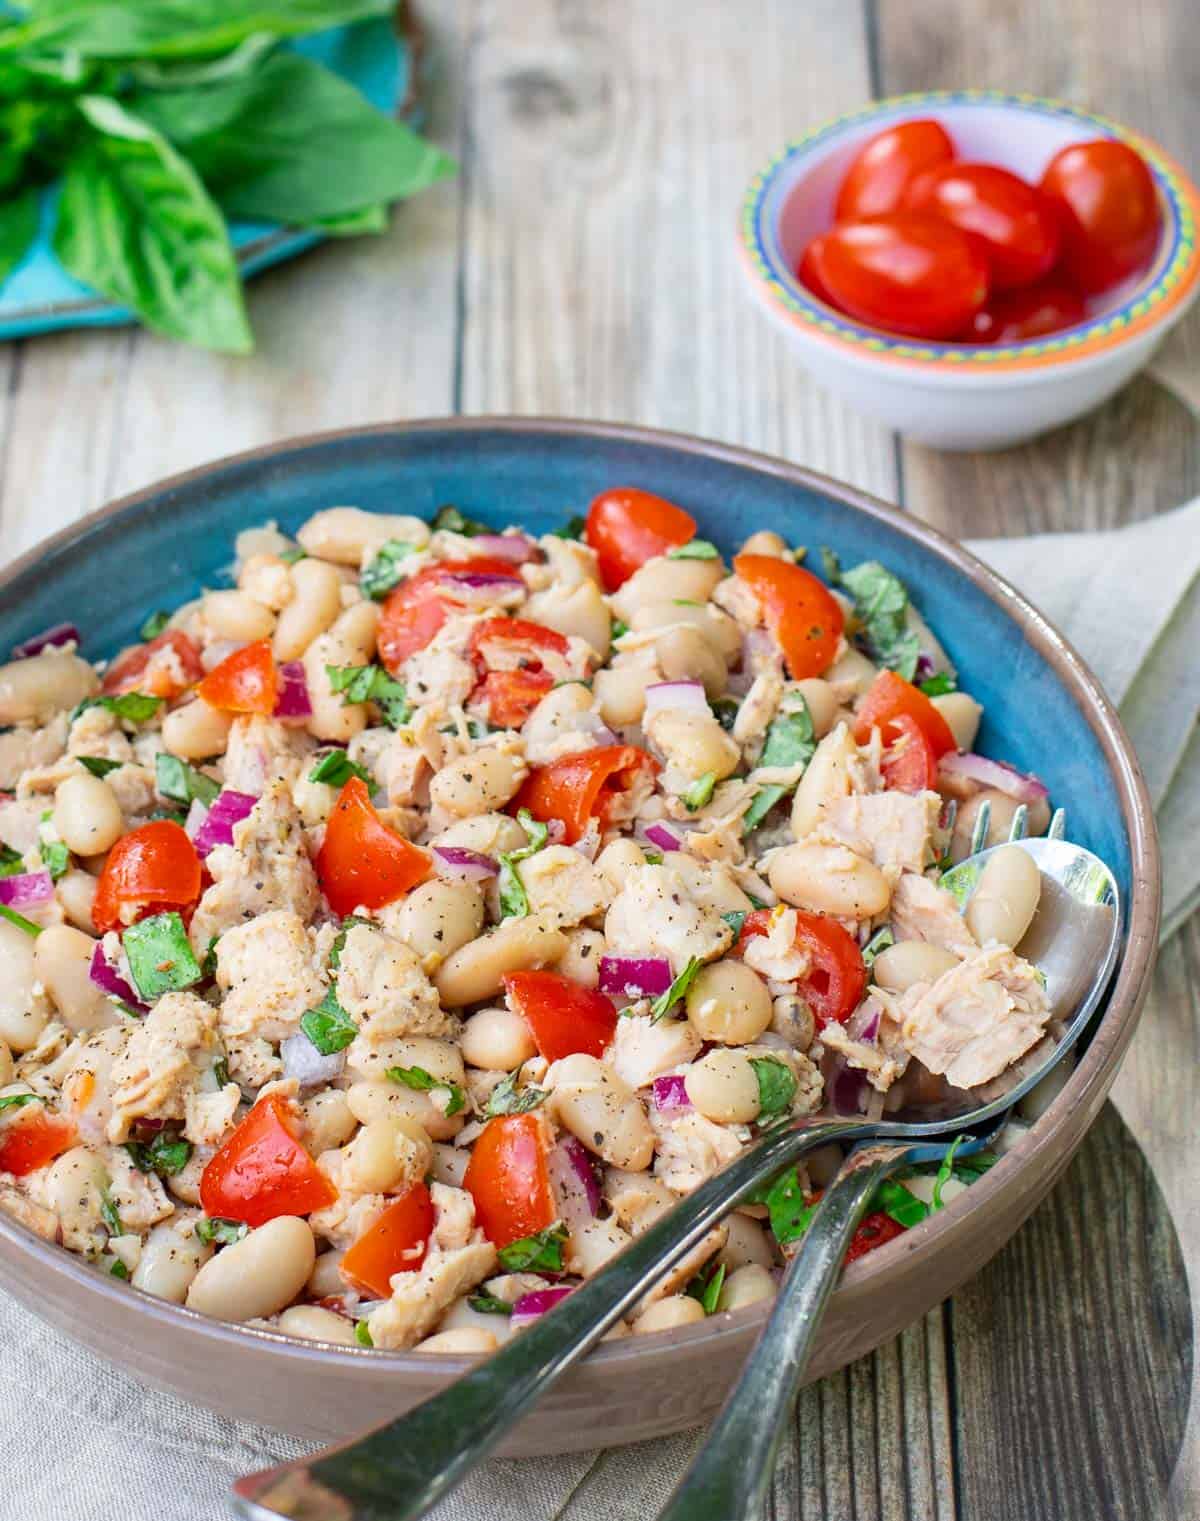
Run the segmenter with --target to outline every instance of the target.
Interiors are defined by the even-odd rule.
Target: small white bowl
[[[783,149],[751,183],[743,207],[739,243],[750,288],[766,311],[789,335],[803,364],[819,381],[894,429],[924,443],[950,450],[995,449],[1021,442],[1078,417],[1103,402],[1144,366],[1168,330],[1181,318],[1200,288],[1200,255],[1195,244],[1200,195],[1189,177],[1153,142],[1107,119],[1056,101],[989,91],[931,92],[884,99],[815,129]],[[807,242],[833,224],[833,206],[844,172],[863,142],[891,123],[916,117],[934,117],[951,133],[962,159],[992,161],[1036,182],[1054,153],[1071,143],[1109,136],[1123,140],[1142,154],[1158,186],[1164,225],[1157,254],[1146,272],[1095,302],[1085,323],[1057,334],[1009,346],[923,342],[859,324],[818,300],[794,273]]]

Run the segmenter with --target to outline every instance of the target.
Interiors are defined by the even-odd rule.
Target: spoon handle
[[[810,1149],[864,1130],[860,1120],[825,1120],[773,1132],[705,1182],[635,1240],[596,1275],[539,1320],[445,1390],[394,1421],[340,1447],[243,1478],[235,1485],[234,1509],[248,1521],[272,1521],[280,1515],[312,1521],[413,1521],[427,1512],[495,1447],[526,1410],[743,1196]]]
[[[853,1154],[823,1200],[784,1279],[774,1309],[705,1444],[658,1517],[658,1521],[750,1521],[762,1516],[782,1436],[794,1410],[795,1402],[827,1302],[836,1283],[848,1245],[880,1181],[905,1162],[911,1146],[867,1146]]]

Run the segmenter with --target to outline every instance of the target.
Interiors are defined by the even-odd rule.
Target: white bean
[[[38,655],[0,666],[0,727],[30,721],[44,724],[58,712],[72,708],[83,699],[97,692],[101,683],[92,667],[73,653],[50,650]]]
[[[380,614],[379,606],[371,601],[360,601],[343,612],[326,632],[315,638],[305,651],[302,658],[312,711],[306,729],[318,739],[345,743],[366,728],[367,712],[365,703],[344,703],[342,695],[332,690],[327,667],[356,667],[371,663],[375,650],[375,636]]]
[[[646,858],[640,846],[631,838],[622,835],[603,848],[596,857],[594,864],[614,889],[619,891],[625,884],[631,871],[646,865]]]
[[[291,601],[295,593],[287,562],[275,553],[259,553],[250,556],[238,568],[238,589],[255,602],[277,613]]]
[[[34,966],[35,939],[6,920],[0,920],[0,1037],[14,1052],[21,1054],[33,1048],[47,1023],[49,1012],[44,1000],[34,998],[35,973]]]
[[[619,728],[639,722],[644,712],[647,686],[658,681],[660,677],[655,666],[627,664],[607,667],[596,672],[593,682],[593,690],[598,710],[606,724]]]
[[[775,1281],[767,1269],[757,1264],[749,1264],[730,1273],[722,1286],[717,1307],[721,1311],[735,1311],[756,1303],[774,1299],[777,1292]]]
[[[758,530],[750,535],[743,544],[739,553],[750,555],[764,555],[776,558],[784,558],[788,551],[788,547],[782,536],[772,530]]]
[[[774,891],[789,904],[807,911],[854,919],[869,919],[882,912],[890,905],[891,889],[887,879],[877,867],[843,846],[814,844],[796,844],[782,848],[771,860],[767,878]]]
[[[458,1008],[493,997],[500,991],[504,974],[552,964],[560,959],[568,945],[563,932],[544,924],[534,916],[506,920],[495,929],[455,951],[435,974],[434,981],[443,1005],[449,1008]]]
[[[207,593],[201,602],[201,618],[215,639],[228,640],[241,644],[248,644],[271,637],[277,620],[271,610],[239,590],[220,590]]]
[[[388,1192],[422,1178],[432,1162],[432,1144],[422,1127],[412,1119],[398,1115],[390,1115],[365,1124],[343,1152],[340,1177],[343,1186],[347,1191],[359,1194]]]
[[[611,615],[599,588],[588,579],[573,588],[555,586],[530,598],[524,613],[529,619],[569,637],[581,638],[601,661],[607,658],[611,643]]]
[[[568,682],[552,689],[539,701],[521,729],[526,756],[531,764],[540,764],[554,757],[554,744],[565,734],[576,729],[575,719],[592,707],[592,693],[580,682]]]
[[[161,735],[164,748],[173,755],[189,761],[206,759],[222,754],[226,748],[234,716],[214,708],[198,698],[169,711],[163,719]]]
[[[324,1088],[308,1096],[302,1104],[304,1144],[314,1157],[345,1144],[357,1129],[357,1120],[351,1111],[344,1091],[336,1088]]]
[[[186,1295],[187,1307],[228,1320],[244,1321],[274,1314],[290,1303],[303,1288],[315,1264],[314,1234],[305,1220],[292,1216],[279,1216],[249,1233],[245,1238],[225,1248],[200,1268]]]
[[[415,1350],[438,1354],[463,1355],[482,1355],[495,1351],[500,1344],[496,1332],[480,1327],[461,1326],[443,1330],[418,1343]]]
[[[74,1146],[52,1162],[46,1172],[41,1186],[43,1199],[59,1218],[66,1245],[75,1250],[87,1250],[93,1243],[90,1237],[100,1224],[104,1189],[109,1178],[102,1158],[86,1146]]]
[[[292,597],[279,614],[273,637],[273,652],[279,661],[298,659],[316,638],[332,625],[341,610],[341,579],[335,566],[319,559],[302,559],[291,567]]]
[[[554,1085],[549,1103],[558,1122],[576,1136],[586,1148],[610,1164],[633,1172],[648,1168],[654,1152],[654,1135],[641,1102],[613,1070],[596,1059],[579,1053],[558,1061],[552,1069]]]
[[[832,730],[840,704],[837,696],[829,682],[820,678],[805,678],[797,684],[811,717],[816,737],[821,740]]]
[[[638,611],[652,604],[672,604],[677,601],[706,603],[725,572],[721,560],[671,559],[661,555],[646,562],[610,597],[610,604],[615,614],[630,627],[634,627],[634,617]]]
[[[436,958],[438,964],[480,934],[484,920],[483,900],[479,888],[471,883],[456,883],[432,880],[414,889],[397,907],[390,920],[395,932],[421,959]]]
[[[599,979],[599,964],[606,948],[606,941],[602,932],[585,928],[578,928],[564,932],[568,943],[565,952],[555,963],[556,970],[573,981],[587,987],[597,987]]]
[[[565,1265],[568,1272],[586,1277],[593,1275],[629,1244],[632,1237],[613,1220],[595,1218],[571,1230]]]
[[[735,621],[721,609],[710,603],[691,603],[671,601],[663,603],[650,603],[639,608],[630,623],[631,630],[639,633],[676,625],[689,627],[700,633],[727,663],[732,663],[741,651],[741,631]]]
[[[726,1217],[725,1222],[728,1231],[725,1243],[718,1254],[717,1260],[732,1271],[749,1264],[755,1264],[769,1270],[775,1264],[775,1257],[765,1230],[753,1219],[736,1211]]]
[[[45,928],[34,943],[34,972],[55,1004],[65,1024],[75,1033],[88,1032],[117,1022],[119,1017],[113,1006],[99,987],[91,980],[90,971],[96,941],[84,932],[66,925]]]
[[[760,1101],[757,1077],[749,1059],[742,1052],[726,1048],[715,1048],[685,1071],[685,1088],[692,1105],[706,1118],[720,1124],[749,1123],[759,1116]]]
[[[426,1037],[413,1036],[393,1041],[389,1049],[393,1059],[391,1064],[406,1067],[420,1067],[436,1078],[449,1084],[462,1084],[464,1080],[464,1057],[458,1046],[452,1041]]]
[[[953,834],[952,857],[957,862],[969,855],[973,833],[979,810],[986,801],[990,806],[990,822],[985,847],[1008,842],[1013,820],[1020,805],[1015,798],[997,789],[984,788],[968,797],[958,807]],[[1035,836],[1043,835],[1050,821],[1050,810],[1046,799],[1040,798],[1028,806],[1028,835]]]
[[[803,839],[817,828],[826,806],[851,793],[851,766],[857,763],[858,751],[848,728],[843,723],[821,740],[795,791],[791,815],[791,829],[796,839]]]
[[[694,781],[711,772],[719,782],[734,773],[740,763],[740,748],[713,715],[677,709],[665,709],[656,713],[645,723],[648,735],[664,754],[669,764]]]
[[[761,977],[749,966],[737,959],[726,959],[701,967],[686,996],[687,1018],[703,1040],[738,1045],[754,1042],[770,1025],[774,1014],[771,996]]]
[[[497,855],[518,849],[528,843],[528,836],[517,820],[503,813],[491,812],[460,820],[449,827],[430,842],[435,845],[457,846],[478,851],[485,854]]]
[[[144,1244],[131,1280],[134,1287],[174,1303],[182,1304],[192,1283],[200,1269],[213,1255],[213,1246],[205,1243],[192,1233],[183,1231],[178,1222],[169,1219],[154,1226]]]
[[[887,991],[901,993],[918,983],[930,983],[959,964],[958,958],[943,948],[918,940],[906,940],[889,947],[877,955],[874,964],[874,976],[876,983]]]
[[[493,1071],[511,1071],[536,1054],[537,1047],[526,1021],[518,1014],[506,1008],[486,1008],[471,1016],[463,1026],[460,1043],[464,1061],[477,1068]]]
[[[99,855],[110,849],[124,832],[124,818],[116,795],[106,780],[84,771],[66,777],[56,789],[53,813],[53,824],[62,842],[73,853],[84,857]]]
[[[671,1295],[652,1303],[633,1322],[633,1334],[651,1334],[700,1323],[706,1319],[705,1311],[699,1300],[688,1295]]]
[[[956,691],[933,698],[933,704],[948,724],[954,737],[957,748],[962,751],[972,751],[978,731],[983,711],[982,706],[966,693]]]
[[[356,1345],[355,1325],[345,1317],[318,1305],[295,1305],[283,1311],[278,1318],[277,1328],[285,1334],[306,1340],[344,1345]]]
[[[1041,875],[1037,864],[1029,853],[1016,844],[1001,846],[989,858],[967,905],[964,916],[968,927],[981,945],[993,940],[1013,948],[1020,943],[1036,913],[1041,894]]]
[[[337,1250],[327,1250],[317,1257],[306,1285],[307,1291],[312,1297],[319,1299],[340,1295],[345,1291],[346,1282],[341,1273],[341,1262],[345,1252]]]
[[[14,1065],[11,1052],[6,1042],[0,1039],[0,1089],[4,1088],[13,1081]]]
[[[298,531],[297,538],[309,555],[359,568],[367,556],[373,554],[389,539],[421,547],[428,543],[431,531],[426,523],[415,517],[367,512],[352,506],[337,506],[319,512],[310,517]]]
[[[433,1101],[429,1092],[415,1089],[383,1079],[370,1079],[352,1084],[346,1095],[352,1112],[363,1125],[384,1117],[403,1118],[415,1123],[434,1141],[449,1141],[462,1129],[464,1122],[463,1113],[448,1117]]]
[[[430,1174],[432,1180],[447,1186],[461,1188],[470,1158],[470,1151],[465,1147],[460,1147],[443,1143],[436,1143],[433,1148],[434,1154]]]
[[[655,643],[655,657],[665,680],[689,679],[701,681],[710,700],[720,697],[727,688],[728,670],[725,660],[698,628],[682,626],[668,629]]]
[[[524,760],[518,752],[503,750],[493,745],[486,745],[468,754],[450,761],[435,774],[429,788],[431,801],[453,817],[462,818],[499,809],[515,795],[528,773]]]
[[[832,683],[848,700],[864,696],[878,674],[878,668],[862,653],[851,646],[844,651],[823,674],[825,680]]]
[[[88,872],[78,868],[71,868],[61,877],[56,885],[56,897],[68,920],[76,927],[89,933],[93,930],[92,910],[98,886],[97,878]]]

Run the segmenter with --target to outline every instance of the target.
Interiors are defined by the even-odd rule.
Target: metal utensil
[[[1099,858],[1055,838],[1021,841],[1047,877],[1036,919],[1027,936],[1030,959],[1043,958],[1053,1004],[1065,1010],[1058,991],[1091,985],[1045,1055],[977,1102],[970,1114],[914,1122],[808,1117],[769,1132],[684,1199],[553,1310],[445,1390],[394,1421],[322,1453],[243,1477],[234,1486],[234,1509],[248,1521],[270,1521],[282,1515],[307,1521],[416,1521],[492,1451],[510,1427],[742,1198],[808,1151],[833,1141],[946,1139],[948,1130],[983,1125],[1004,1113],[1074,1044],[1099,1000],[1116,961],[1120,919],[1116,883]],[[1055,938],[1069,934],[1079,953],[1055,952]],[[960,894],[966,891],[951,871],[942,882]],[[954,870],[985,862],[988,851]]]

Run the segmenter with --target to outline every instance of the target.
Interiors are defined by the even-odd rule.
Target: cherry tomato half
[[[559,681],[567,677],[568,640],[560,633],[529,620],[502,617],[484,620],[473,628],[467,647],[481,678],[472,695],[472,702],[485,711],[492,725],[508,728],[521,727],[541,698]]]
[[[996,165],[973,163],[948,163],[921,173],[908,187],[904,200],[906,209],[933,214],[980,240],[987,254],[992,291],[1002,291],[1030,284],[1048,274],[1058,256],[1060,237],[1055,211],[1038,190],[1011,172]]]
[[[1068,146],[1055,155],[1044,173],[1040,187],[1060,218],[1064,269],[1085,293],[1094,294],[1108,289],[1144,267],[1152,259],[1159,239],[1162,217],[1154,180],[1142,156],[1125,144],[1108,138]]]
[[[868,690],[855,716],[854,737],[859,744],[869,741],[872,728],[881,729],[885,745],[891,744],[903,731],[897,728],[895,721],[902,715],[909,716],[924,733],[936,758],[957,748],[952,731],[943,716],[924,693],[893,671],[885,670],[879,673]]]
[[[475,1143],[463,1179],[463,1187],[473,1196],[477,1220],[488,1239],[499,1248],[541,1231],[555,1222],[556,1210],[546,1162],[547,1144],[545,1122],[535,1114],[519,1114],[490,1118]]]
[[[901,712],[889,721],[891,741],[882,758],[881,771],[886,789],[913,794],[935,789],[937,774],[937,759],[933,746],[922,728],[910,714]]]
[[[1083,298],[1073,286],[1056,274],[1038,283],[991,298],[975,316],[968,338],[969,342],[999,344],[1020,343],[1070,328],[1084,321],[1086,313]]]
[[[107,695],[139,691],[170,700],[180,695],[204,676],[204,669],[196,642],[179,630],[167,630],[149,642],[132,648],[116,660],[104,675],[101,690]]]
[[[815,282],[835,307],[864,323],[917,338],[944,339],[961,335],[988,296],[988,266],[982,245],[952,225],[926,212],[901,211],[866,222],[840,224],[810,242],[800,266],[800,278],[806,283]]]
[[[433,874],[429,855],[383,824],[372,805],[363,780],[353,776],[345,783],[330,816],[315,865],[322,890],[336,914],[346,916],[359,906],[378,910],[402,896]]]
[[[98,883],[92,911],[93,925],[99,934],[122,929],[150,912],[187,911],[199,898],[202,882],[200,861],[190,838],[179,824],[169,820],[155,820],[124,835],[110,850]]]
[[[454,578],[460,574],[514,574],[513,562],[498,557],[478,556],[466,560],[441,562],[427,567],[398,585],[389,595],[384,603],[377,632],[377,644],[383,664],[394,676],[408,658],[426,647],[441,629],[452,610],[468,602]]]
[[[905,1228],[885,1212],[876,1212],[866,1216],[857,1229],[846,1252],[844,1259],[845,1264],[849,1264],[904,1233]]]
[[[396,1273],[419,1270],[424,1261],[435,1222],[435,1212],[430,1193],[424,1182],[416,1182],[395,1198],[346,1252],[340,1264],[340,1271],[347,1280],[379,1298],[387,1298],[391,1292],[391,1278]]]
[[[510,1005],[529,1025],[541,1056],[551,1062],[571,1054],[583,1053],[599,1058],[612,1039],[617,1025],[617,1013],[612,1001],[604,995],[555,972],[534,970],[507,974],[503,980]]]
[[[205,1166],[200,1179],[200,1201],[208,1216],[235,1220],[256,1227],[282,1215],[306,1215],[336,1201],[336,1189],[294,1134],[292,1114],[288,1103],[280,1094],[270,1094],[258,1101]]]
[[[0,1129],[0,1173],[24,1176],[47,1165],[72,1147],[76,1140],[76,1130],[72,1121],[45,1111],[41,1104],[27,1106]]]
[[[219,664],[197,686],[197,695],[211,707],[232,713],[272,715],[278,703],[279,676],[269,640],[261,640],[237,650]]]
[[[807,955],[810,965],[809,973],[797,982],[797,992],[811,1007],[818,1032],[828,1023],[842,1023],[858,1005],[866,988],[867,976],[860,949],[854,937],[837,921],[822,915],[797,910],[795,945]],[[743,954],[750,938],[768,933],[774,909],[750,912],[744,920],[737,945],[738,954]]]
[[[621,487],[602,492],[592,502],[586,515],[585,542],[596,552],[602,580],[607,591],[614,591],[647,561],[689,542],[696,534],[697,522],[683,509],[662,498],[637,488]]]
[[[734,573],[748,585],[763,605],[767,626],[783,650],[792,679],[799,680],[819,675],[833,662],[844,625],[844,614],[840,605],[820,579],[802,567],[769,555],[739,554],[734,561]]]
[[[617,745],[600,747],[566,756],[530,773],[509,808],[514,815],[522,808],[527,808],[535,819],[547,823],[554,819],[561,820],[565,829],[564,842],[574,845],[582,836],[593,818],[602,828],[606,825],[620,797],[644,776],[654,776],[661,769],[658,762],[646,752],[633,746]]]
[[[940,123],[932,119],[916,119],[891,126],[871,138],[854,158],[839,190],[835,208],[835,221],[851,221],[879,216],[899,209],[907,186],[921,172],[954,159],[955,145]]]

